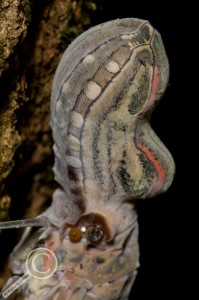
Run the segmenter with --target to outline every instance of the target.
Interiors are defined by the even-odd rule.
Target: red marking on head
[[[161,163],[153,154],[147,147],[138,142],[137,145],[138,148],[144,153],[145,153],[146,157],[151,161],[156,171],[157,175],[158,178],[156,183],[151,192],[147,197],[152,197],[161,192],[163,186],[165,182],[166,177],[166,173],[164,168]]]

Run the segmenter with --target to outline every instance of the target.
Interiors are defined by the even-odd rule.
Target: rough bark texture
[[[33,1],[23,0],[3,0],[0,4],[0,221],[12,219],[29,218],[36,216],[50,204],[52,193],[56,186],[52,171],[53,160],[51,132],[48,124],[49,120],[50,96],[53,76],[61,56],[69,43],[78,35],[90,25],[90,15],[99,7],[94,0],[81,1],[65,0],[37,0]],[[0,236],[0,241],[2,246],[0,258],[2,262],[0,266],[0,287],[9,275],[8,269],[4,267],[9,253],[16,242],[16,231],[3,231]]]

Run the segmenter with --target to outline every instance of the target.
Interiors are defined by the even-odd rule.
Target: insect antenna
[[[43,216],[40,216],[40,217],[32,219],[17,220],[13,221],[0,222],[0,229],[10,229],[15,228],[32,227],[48,227],[50,223],[47,217]]]

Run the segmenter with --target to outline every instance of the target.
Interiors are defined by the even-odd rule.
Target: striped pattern
[[[151,128],[149,122],[152,110],[164,92],[167,85],[169,72],[168,62],[159,33],[146,21],[135,19],[121,19],[101,24],[85,32],[73,42],[65,52],[56,72],[53,86],[51,106],[51,125],[53,134],[55,159],[54,171],[56,179],[63,188],[55,191],[51,208],[42,214],[49,220],[49,228],[32,232],[29,228],[24,234],[21,241],[15,248],[10,258],[10,265],[14,274],[20,274],[20,270],[27,271],[24,267],[24,248],[37,240],[43,242],[46,249],[51,251],[58,259],[56,272],[45,280],[39,280],[33,276],[16,292],[25,299],[35,299],[44,300],[51,299],[80,300],[107,300],[114,299],[127,300],[139,266],[138,225],[134,199],[151,197],[167,190],[172,181],[174,173],[174,163],[170,154]],[[46,258],[39,260],[41,270],[51,270],[51,261]]]
[[[65,53],[60,63],[55,77],[52,95],[52,110],[51,125],[57,150],[55,152],[56,160],[54,168],[56,178],[74,202],[83,202],[85,206],[93,205],[93,196],[98,195],[97,201],[122,201],[127,198],[144,198],[156,195],[169,187],[173,178],[174,168],[172,157],[149,126],[148,119],[148,112],[153,109],[155,102],[161,98],[168,82],[169,68],[167,59],[159,33],[146,21],[134,19],[124,19],[110,22],[94,27],[75,40]]]

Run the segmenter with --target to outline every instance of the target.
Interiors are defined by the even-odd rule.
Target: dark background
[[[193,90],[192,83],[193,72],[188,69],[195,62],[194,53],[198,50],[192,52],[193,46],[190,34],[193,29],[192,15],[189,11],[190,6],[186,4],[162,1],[156,4],[152,1],[147,1],[147,5],[141,1],[132,1],[124,0],[117,2],[104,0],[103,11],[94,16],[93,25],[118,18],[133,17],[148,20],[161,34],[170,64],[170,79],[166,94],[154,112],[152,120],[152,127],[173,155],[176,165],[176,174],[171,188],[165,193],[153,199],[140,200],[138,204],[138,210],[140,229],[140,269],[135,283],[132,290],[130,299],[136,300],[143,299],[179,299],[188,293],[187,299],[192,299],[193,285],[188,284],[193,274],[191,268],[195,263],[193,258],[191,237],[193,233],[191,223],[193,218],[193,205],[197,198],[193,186],[194,177],[193,173],[194,157],[197,148],[191,140],[190,122],[193,118],[194,100],[190,94]]]
[[[156,300],[185,298],[190,300],[199,298],[194,293],[193,277],[198,277],[197,273],[196,258],[193,253],[195,248],[192,241],[197,241],[199,235],[194,233],[195,225],[195,215],[199,211],[195,208],[197,201],[197,179],[197,154],[198,150],[197,141],[198,133],[192,139],[192,132],[196,126],[191,125],[193,120],[197,122],[199,117],[194,118],[192,113],[197,112],[197,84],[193,86],[193,77],[198,78],[196,64],[198,60],[197,32],[198,24],[195,28],[196,32],[193,39],[194,22],[193,11],[198,9],[192,7],[191,2],[183,4],[170,1],[160,1],[156,3],[152,1],[140,1],[122,0],[118,2],[110,0],[99,0],[102,5],[102,10],[92,14],[92,26],[112,19],[128,17],[133,17],[148,20],[161,34],[170,64],[170,79],[166,94],[153,113],[152,126],[154,130],[172,154],[176,164],[176,174],[172,185],[166,193],[152,199],[138,201],[138,211],[140,230],[139,242],[140,246],[140,265],[139,272],[132,290],[130,299],[137,300],[144,300],[149,299]]]

